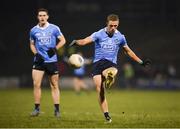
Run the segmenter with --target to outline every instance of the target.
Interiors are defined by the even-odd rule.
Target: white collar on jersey
[[[116,28],[115,33],[118,33],[118,30]],[[107,33],[107,27],[106,27],[104,29]]]
[[[40,27],[39,24],[37,26],[37,28],[44,29],[45,29],[49,26],[49,22],[48,21],[44,27]]]

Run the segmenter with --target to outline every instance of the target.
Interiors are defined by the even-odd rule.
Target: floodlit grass
[[[115,90],[111,90],[110,93],[107,93],[107,97],[109,104],[109,109],[113,120],[111,124],[105,123],[103,115],[100,110],[97,100],[97,96],[94,90],[90,93],[82,92],[79,96],[73,91],[61,90],[61,109],[62,117],[58,119],[54,117],[54,109],[50,91],[51,90],[43,89],[42,94],[41,113],[39,117],[31,117],[29,116],[33,108],[33,94],[32,89],[17,89],[15,90],[0,90],[0,127],[17,128],[33,127],[40,128],[55,128],[57,127],[62,128],[71,127],[82,128],[80,127],[89,128],[101,128],[128,127],[132,127],[136,128],[141,127],[180,127],[180,91],[147,91]]]

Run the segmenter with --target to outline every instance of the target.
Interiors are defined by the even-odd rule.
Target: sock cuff
[[[109,112],[104,112],[104,116],[106,117],[109,116]]]

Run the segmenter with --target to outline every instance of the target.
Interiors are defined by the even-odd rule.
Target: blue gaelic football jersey
[[[83,64],[83,66],[77,69],[74,69],[74,74],[77,75],[84,75],[85,73],[85,66]]]
[[[53,57],[49,58],[49,57],[47,53],[47,52],[49,49],[50,48],[54,48],[56,47],[57,39],[58,37],[62,35],[62,33],[59,28],[58,26],[48,23],[47,24],[45,27],[41,27],[38,25],[35,26],[31,29],[30,34],[30,41],[33,42],[34,42],[37,52],[43,57],[46,63],[51,62],[57,62],[57,56],[56,53]]]
[[[117,64],[117,58],[118,52],[120,47],[123,46],[127,45],[127,43],[124,35],[122,35],[117,29],[115,32],[113,36],[111,37],[108,36],[106,32],[106,28],[104,28],[98,31],[93,33],[90,37],[92,38],[93,42],[95,42],[95,46],[94,61],[92,62],[95,62],[102,59],[106,59],[116,64]]]

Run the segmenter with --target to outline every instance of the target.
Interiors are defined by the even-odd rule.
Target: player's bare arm
[[[126,54],[130,57],[135,61],[139,63],[140,64],[144,63],[143,62],[130,48],[128,45],[124,45],[126,46],[123,46],[123,49],[125,53]]]
[[[88,37],[87,37],[83,39],[76,40],[76,44],[81,45],[82,46],[93,42],[92,38],[90,36]]]
[[[37,53],[37,49],[36,51],[35,45],[33,41],[30,41],[30,48],[33,54],[36,55]]]
[[[78,45],[82,46],[93,42],[92,38],[89,36],[83,39],[74,40],[70,43],[69,47],[70,45],[70,47],[77,44]]]
[[[128,45],[124,45],[126,46],[123,46],[123,49],[125,53],[135,61],[139,63],[140,64],[145,67],[151,65],[152,63],[153,62],[149,59],[142,60],[130,49]]]
[[[58,37],[59,41],[56,46],[56,48],[57,50],[63,46],[66,42],[65,37],[62,35]]]

